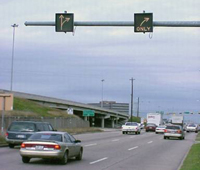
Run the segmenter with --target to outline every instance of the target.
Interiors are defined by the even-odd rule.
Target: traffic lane
[[[1,151],[2,152],[0,161],[1,167],[2,170],[12,170],[16,168],[18,168],[22,170],[27,168],[28,166],[30,170],[34,170],[39,168],[51,170],[51,169],[55,169],[55,167],[59,166],[59,169],[70,168],[71,170],[82,169],[86,169],[90,168],[93,169],[93,167],[90,167],[90,162],[91,162],[99,158],[99,154],[97,154],[100,150],[104,150],[104,146],[102,144],[99,149],[97,148],[93,151],[94,155],[90,153],[87,153],[87,150],[85,146],[84,149],[83,161],[70,160],[66,167],[65,166],[61,166],[58,162],[54,161],[47,162],[41,159],[31,159],[31,162],[28,164],[23,164],[21,160],[21,157],[19,153],[19,149],[2,148]],[[119,142],[114,138],[117,136],[121,136],[123,140],[120,141],[123,142],[119,144],[114,147],[120,148],[118,145],[124,145],[123,143],[127,143],[127,139],[129,142],[129,138],[131,139],[134,137],[138,137],[141,135],[123,135],[119,132],[115,134],[113,139],[111,138],[109,143],[107,138],[105,142],[102,143],[109,145],[114,145],[110,142],[116,143]],[[108,136],[111,136],[106,133],[102,133],[105,135],[101,136],[104,138]],[[108,146],[105,153],[110,150]],[[146,136],[144,132],[144,134],[140,136]],[[147,136],[150,135],[152,134],[147,134]],[[113,149],[110,151],[113,152]]]
[[[50,170],[59,167],[59,169],[68,169],[72,170],[83,169],[87,170],[107,168],[108,169],[112,168],[116,169],[120,169],[120,167],[126,167],[126,162],[124,166],[124,164],[128,159],[133,158],[134,155],[139,155],[144,153],[138,149],[144,148],[145,144],[151,146],[154,142],[159,140],[164,141],[166,140],[161,140],[163,136],[161,135],[156,135],[153,133],[145,133],[142,135],[121,135],[126,136],[122,141],[113,139],[113,143],[110,141],[95,147],[84,148],[84,153],[82,161],[70,160],[66,166],[63,166],[54,161],[47,162],[40,159],[32,159],[29,164],[24,164],[21,162],[21,158],[19,154],[19,150],[6,148],[5,152],[8,150],[13,152],[10,155],[10,159],[2,157],[0,158],[1,169],[6,170],[18,168],[23,170],[24,169],[34,170],[39,168],[46,169]],[[143,140],[143,145],[139,146],[135,148],[135,144],[139,145]],[[142,138],[136,144],[138,137]],[[127,142],[131,144],[130,146],[127,146]],[[187,136],[185,140],[189,140]],[[191,137],[190,141],[194,141]],[[146,140],[146,135],[148,137]],[[123,157],[120,156],[123,155]],[[133,165],[128,165],[131,166]]]
[[[150,141],[145,144],[145,142],[142,142],[141,145],[136,146],[131,148],[130,152],[125,152],[126,148],[122,148],[121,152],[120,152],[116,150],[112,156],[112,152],[105,154],[105,152],[102,156],[102,158],[106,158],[108,159],[96,163],[94,169],[106,169],[113,170],[128,169],[133,170],[131,169],[138,170],[161,170],[159,169],[166,170],[177,170],[180,165],[183,159],[187,153],[194,141],[196,135],[194,134],[190,134],[192,135],[186,135],[186,140],[179,140],[175,139],[169,140],[159,139],[154,141],[154,140]]]

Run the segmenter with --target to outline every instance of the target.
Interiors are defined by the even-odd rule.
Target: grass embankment
[[[200,143],[197,142],[197,143],[192,146],[185,160],[184,161],[182,166],[180,170],[200,170]],[[199,132],[196,138],[197,139],[195,140],[200,142],[200,132]]]
[[[8,116],[21,116],[38,117],[75,117],[77,116],[71,115],[66,114],[66,112],[56,109],[51,108],[37,103],[26,99],[20,98],[16,98],[15,96],[14,100],[14,104],[13,106],[14,110],[12,111],[7,111],[5,115]]]

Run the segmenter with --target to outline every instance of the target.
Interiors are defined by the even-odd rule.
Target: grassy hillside
[[[12,111],[6,112],[6,115],[11,116],[27,116],[50,117],[74,117],[74,115],[69,115],[65,112],[57,109],[55,109],[41,105],[35,102],[26,99],[20,98],[16,98],[15,96],[14,101],[14,107],[13,105],[14,110]]]

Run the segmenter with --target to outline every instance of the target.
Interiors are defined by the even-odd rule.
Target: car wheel
[[[182,139],[183,140],[186,138],[183,136]]]
[[[186,132],[189,133],[189,131]]]
[[[76,160],[82,160],[83,149],[81,147],[81,149],[77,157],[76,156]]]
[[[164,135],[164,139],[167,139],[166,135],[165,137]]]
[[[66,163],[67,165],[68,159],[68,152],[66,150],[65,154],[64,154],[62,159],[61,160],[61,164],[65,165]]]
[[[141,132],[138,132],[139,135]]]
[[[195,133],[198,133],[198,131],[195,131]]]
[[[15,145],[13,144],[9,144],[9,148],[14,148]]]
[[[29,163],[30,159],[29,157],[22,157],[22,162],[25,163]]]

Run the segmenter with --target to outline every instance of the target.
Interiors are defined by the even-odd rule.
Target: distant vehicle
[[[150,123],[156,124],[156,126],[162,125],[163,123],[163,118],[162,114],[158,113],[148,113],[147,116],[147,124]]]
[[[155,125],[157,124],[151,123],[147,123],[146,128],[146,132],[152,131],[155,132],[157,126]]]
[[[172,138],[176,138],[181,139],[179,140],[185,139],[185,134],[182,126],[178,125],[167,125],[167,126],[164,132],[164,139],[168,139],[172,137]]]
[[[189,132],[193,132],[198,133],[198,125],[196,124],[188,124],[186,127],[186,131]]]
[[[136,134],[140,134],[141,133],[141,129],[139,124],[136,122],[126,122],[125,125],[122,125],[122,134],[125,134],[133,132]]]
[[[22,162],[25,163],[29,163],[30,159],[33,158],[58,159],[59,160],[61,164],[67,164],[69,158],[75,157],[78,160],[82,160],[83,148],[80,140],[76,140],[73,136],[65,132],[56,132],[48,131],[46,132],[38,132],[34,134],[26,141],[21,144],[20,154],[22,157]]]
[[[6,141],[8,144],[10,148],[14,148],[15,145],[20,145],[23,141],[27,140],[30,136],[36,132],[41,131],[55,131],[50,123],[46,122],[27,121],[26,121],[13,121],[10,125],[7,131],[6,136]]]
[[[156,128],[155,132],[156,134],[160,133],[164,133],[164,131],[166,127],[165,125],[161,125],[157,127]]]
[[[184,116],[182,115],[172,115],[171,120],[172,120],[171,123],[175,125],[181,125],[183,128],[184,124]]]

